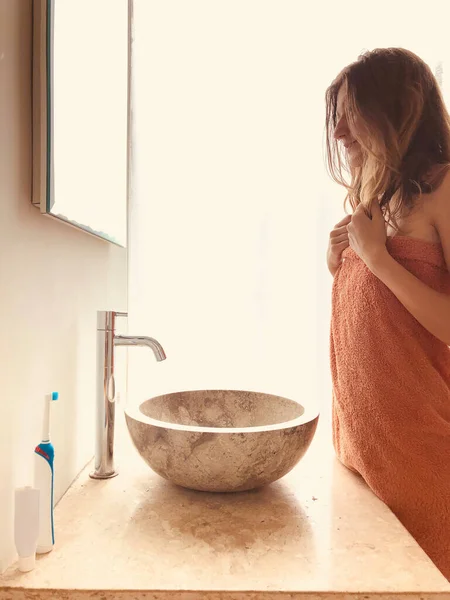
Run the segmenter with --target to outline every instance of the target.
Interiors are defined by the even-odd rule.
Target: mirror
[[[127,218],[127,168],[129,156],[128,132],[129,126],[129,11],[128,0],[33,0],[33,187],[32,202],[42,213],[121,246],[126,246]]]

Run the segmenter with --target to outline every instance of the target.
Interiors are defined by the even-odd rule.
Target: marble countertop
[[[35,571],[21,575],[14,566],[0,578],[0,600],[90,599],[147,600],[269,600],[277,598],[289,600],[329,598],[386,600],[401,596],[403,600],[450,599],[450,585],[391,513],[370,491],[361,480],[337,463],[333,453],[329,423],[325,419],[320,424],[315,438],[307,454],[293,471],[279,482],[261,490],[232,495],[205,494],[174,487],[151,471],[133,448],[121,422],[117,453],[120,475],[109,481],[90,481],[87,468],[59,504],[55,513],[56,547],[52,553],[38,559]]]

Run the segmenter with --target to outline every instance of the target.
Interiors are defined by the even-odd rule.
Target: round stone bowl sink
[[[195,490],[213,492],[236,492],[250,490],[272,483],[287,474],[301,459],[310,445],[315,433],[319,416],[317,411],[309,411],[296,401],[282,397],[249,391],[229,390],[197,390],[172,393],[155,397],[143,402],[139,408],[129,408],[125,411],[127,426],[136,449],[154,472],[177,485]]]

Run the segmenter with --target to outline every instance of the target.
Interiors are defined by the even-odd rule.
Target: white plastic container
[[[17,488],[15,491],[15,506],[14,529],[14,535],[16,548],[19,558],[19,571],[26,572],[33,570],[35,565],[35,557],[39,532],[39,505],[40,495],[37,489],[28,486],[23,488]]]

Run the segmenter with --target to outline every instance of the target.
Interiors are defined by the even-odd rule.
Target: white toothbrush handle
[[[35,487],[40,491],[39,514],[39,532],[38,543],[36,551],[39,554],[49,553],[53,548],[54,544],[53,521],[53,477],[52,468],[45,458],[35,453]]]

